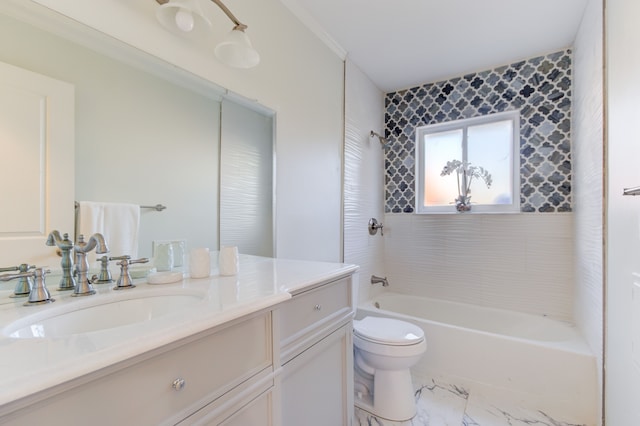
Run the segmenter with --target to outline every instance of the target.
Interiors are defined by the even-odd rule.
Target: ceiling
[[[572,45],[588,0],[280,0],[313,31],[341,56],[346,57],[365,73],[384,93],[486,69],[562,49]]]

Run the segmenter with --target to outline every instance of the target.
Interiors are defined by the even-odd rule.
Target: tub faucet
[[[92,284],[87,277],[89,269],[89,266],[86,254],[95,248],[96,248],[96,253],[101,254],[107,253],[109,250],[102,234],[98,233],[94,233],[86,243],[82,234],[78,236],[78,242],[74,245],[75,259],[75,273],[77,276],[76,284],[72,296],[81,296],[94,294],[95,292]]]
[[[385,287],[389,286],[389,284],[387,279],[385,276],[384,278],[373,275],[371,277],[371,282],[372,286],[374,284],[381,283],[383,287]]]

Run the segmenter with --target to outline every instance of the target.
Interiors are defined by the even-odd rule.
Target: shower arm
[[[388,140],[384,137],[378,133],[372,130],[370,132],[370,136],[371,138],[376,137],[378,138],[380,143],[382,146],[382,148],[386,148],[388,144]]]

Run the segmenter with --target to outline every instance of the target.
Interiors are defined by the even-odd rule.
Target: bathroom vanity
[[[352,293],[352,276],[328,282],[320,283],[293,292],[291,300],[282,303],[276,311],[280,336],[280,364],[283,370],[282,377],[282,388],[283,426],[315,425],[319,426],[334,425],[349,425],[353,416],[353,364],[352,323],[354,308]]]
[[[240,274],[233,277],[212,276],[204,279],[187,279],[175,284],[151,285],[144,279],[137,280],[135,289],[114,292],[109,284],[99,285],[97,295],[75,298],[63,292],[52,292],[56,302],[38,306],[22,306],[24,299],[9,299],[9,290],[1,293],[0,318],[3,327],[0,345],[0,423],[24,425],[47,424],[54,418],[56,424],[114,424],[301,425],[349,425],[352,417],[352,321],[354,312],[353,275],[358,267],[350,265],[241,256]]]

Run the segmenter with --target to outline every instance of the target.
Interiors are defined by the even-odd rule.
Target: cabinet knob
[[[177,391],[178,391],[182,390],[185,386],[186,383],[184,379],[180,378],[178,378],[174,380],[172,384],[172,388]]]
[[[323,308],[322,307],[320,304],[316,304],[314,307],[314,310],[319,311]]]

